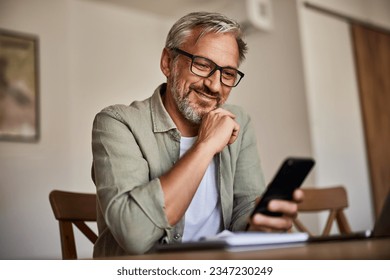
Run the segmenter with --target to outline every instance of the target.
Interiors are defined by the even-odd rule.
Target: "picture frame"
[[[39,100],[39,38],[35,35],[0,29],[0,141],[38,142],[40,135]]]

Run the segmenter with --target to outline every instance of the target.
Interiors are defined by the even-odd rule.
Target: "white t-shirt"
[[[185,214],[185,220],[184,231],[182,241],[195,241],[202,237],[215,235],[216,233],[220,232],[222,223],[221,210],[217,187],[217,179],[215,158],[210,163],[200,184]],[[188,151],[196,141],[197,137],[181,137],[180,148],[180,157]]]

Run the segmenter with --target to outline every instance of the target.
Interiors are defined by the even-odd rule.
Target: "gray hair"
[[[201,12],[194,12],[186,15],[181,18],[173,25],[168,34],[166,41],[165,47],[169,49],[179,48],[191,34],[192,31],[196,28],[201,28],[199,38],[208,33],[230,33],[234,35],[238,44],[239,54],[239,60],[240,64],[245,58],[245,55],[247,51],[247,44],[243,40],[243,34],[240,25],[235,21],[219,13]]]

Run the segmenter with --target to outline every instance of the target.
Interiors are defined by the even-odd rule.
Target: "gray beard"
[[[202,119],[202,116],[195,111],[191,106],[189,102],[188,95],[187,95],[182,98],[175,94],[174,97],[179,110],[185,118],[186,119],[192,123],[196,124],[200,124]]]
[[[171,90],[172,93],[175,101],[179,110],[186,120],[187,120],[194,124],[200,124],[203,116],[201,115],[197,112],[195,110],[191,105],[189,100],[189,96],[190,92],[186,92],[183,96],[180,96],[179,90],[179,86],[177,82],[176,75],[173,79]]]

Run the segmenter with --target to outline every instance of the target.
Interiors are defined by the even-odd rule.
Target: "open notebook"
[[[221,249],[221,248],[233,251],[248,250],[255,250],[272,248],[289,247],[307,241],[310,236],[306,233],[275,233],[253,232],[233,232],[226,230],[216,235],[203,238],[198,241],[187,242],[172,244],[157,245],[157,251],[166,251],[189,250],[202,250]]]
[[[221,240],[225,242],[225,249],[232,251],[239,251],[256,250],[274,248],[289,247],[298,245],[303,242],[306,242],[309,238],[309,234],[300,232],[296,233],[276,233],[254,232],[231,232],[226,230],[213,237],[208,237],[203,239],[206,241]]]

